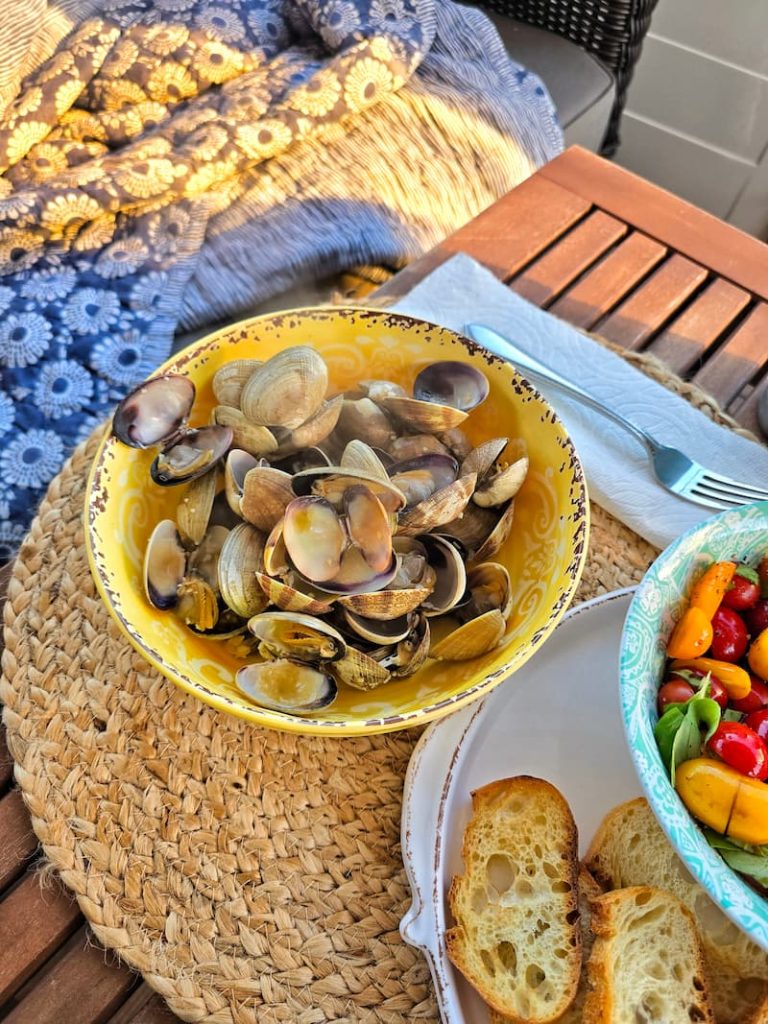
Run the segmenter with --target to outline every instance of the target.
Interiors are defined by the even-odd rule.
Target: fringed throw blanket
[[[243,312],[309,273],[321,276],[360,263],[402,261],[427,249],[557,153],[562,143],[549,98],[537,78],[509,62],[494,29],[478,10],[433,0],[0,0],[0,241],[0,555],[16,547],[45,487],[75,443],[86,436],[124,393],[168,356],[174,333]]]

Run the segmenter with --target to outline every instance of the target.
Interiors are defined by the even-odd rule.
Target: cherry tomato
[[[675,679],[674,678],[665,682],[660,688],[657,695],[657,703],[659,715],[663,714],[669,704],[676,703],[684,703],[694,695],[695,691],[691,685],[682,679]]]
[[[737,572],[733,577],[729,588],[725,593],[721,602],[722,606],[738,611],[743,611],[753,607],[760,598],[760,586]]]
[[[758,734],[743,723],[721,722],[707,744],[710,751],[730,766],[748,777],[764,780],[768,777],[768,748]]]
[[[721,661],[736,662],[745,654],[749,640],[749,636],[744,621],[738,613],[721,605],[715,613],[712,620],[713,636],[710,650],[713,658]]]
[[[756,636],[768,627],[768,599],[761,599],[754,607],[746,611],[744,615],[744,620],[751,636]]]
[[[681,681],[689,682],[696,692],[700,689],[708,673],[696,669],[680,670],[685,675],[672,674],[666,683]],[[729,702],[728,692],[718,678],[709,673],[710,684],[708,692],[708,696],[717,702],[721,709],[725,710]],[[671,698],[669,702],[674,702]]]
[[[752,687],[750,693],[742,699],[732,699],[730,702],[732,708],[740,712],[749,714],[763,709],[768,707],[768,685],[764,682],[754,675],[750,675]]]
[[[755,731],[764,742],[768,743],[768,709],[764,709],[756,711],[748,715],[744,720],[744,724]]]

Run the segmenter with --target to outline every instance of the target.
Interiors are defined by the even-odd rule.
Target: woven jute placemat
[[[76,897],[96,936],[142,974],[183,1020],[216,1024],[431,1021],[437,1018],[427,966],[419,953],[401,941],[397,925],[410,900],[398,843],[403,779],[419,731],[352,739],[303,737],[261,730],[208,708],[180,691],[142,660],[122,637],[99,600],[86,563],[82,519],[86,474],[97,444],[94,438],[79,448],[52,485],[15,564],[4,613],[5,637],[0,694],[16,776],[46,857]],[[654,548],[594,506],[590,556],[576,599],[637,583],[655,555]],[[708,399],[646,358],[634,361],[712,415],[733,426]]]

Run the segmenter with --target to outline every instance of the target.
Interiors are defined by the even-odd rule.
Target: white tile
[[[654,33],[758,73],[768,75],[768,9],[765,0],[677,0],[660,0],[652,18],[652,29]]]

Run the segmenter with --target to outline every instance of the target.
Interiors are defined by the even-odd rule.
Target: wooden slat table
[[[651,351],[677,372],[703,386],[742,424],[755,430],[757,401],[768,389],[768,247],[669,194],[576,147],[562,155],[379,290],[378,296],[400,296],[453,253],[466,252],[487,265],[500,279],[529,300],[628,349]],[[96,946],[75,904],[55,880],[41,890],[36,871],[38,850],[21,798],[11,785],[11,766],[0,728],[0,1021],[7,1024],[168,1024],[176,1020],[144,983]]]

